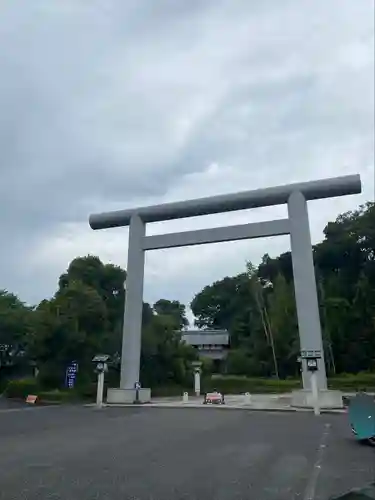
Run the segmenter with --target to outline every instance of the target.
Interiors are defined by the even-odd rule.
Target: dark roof
[[[220,335],[225,334],[229,335],[228,331],[225,329],[197,329],[193,330],[186,330],[182,331],[182,335],[197,335],[195,334],[204,335]]]

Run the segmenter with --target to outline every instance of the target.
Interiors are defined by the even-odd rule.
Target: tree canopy
[[[125,287],[126,271],[118,266],[103,263],[97,256],[88,255],[74,259],[58,280],[56,293],[51,298],[43,300],[35,307],[26,306],[17,296],[6,290],[0,291],[0,378],[24,370],[27,363],[38,366],[41,379],[46,386],[57,387],[63,383],[66,366],[73,360],[78,361],[80,381],[88,381],[94,378],[91,360],[94,354],[104,351],[118,360],[121,352],[123,313],[126,296]],[[293,282],[293,274],[290,251],[275,258],[266,253],[257,267],[250,262],[244,263],[244,271],[236,276],[228,276],[204,287],[193,299],[190,305],[198,328],[224,328],[230,331],[231,347],[225,369],[228,373],[283,378],[298,375],[299,340]],[[375,203],[368,203],[355,211],[342,214],[333,222],[328,223],[324,231],[324,240],[313,248],[314,259],[326,362],[329,373],[355,372],[375,369]],[[177,300],[162,298],[152,305],[144,302],[141,365],[141,383],[153,386],[174,383],[183,384],[190,375],[191,361],[197,358],[197,353],[191,348],[181,343],[181,333],[188,325],[185,305]]]

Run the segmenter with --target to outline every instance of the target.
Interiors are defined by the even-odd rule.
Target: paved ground
[[[0,500],[218,500],[294,500],[321,500],[372,481],[375,476],[375,451],[354,441],[349,432],[345,415],[323,415],[318,417],[305,413],[265,413],[240,410],[218,411],[214,409],[109,408],[101,410],[78,407],[29,408],[0,406]]]
[[[243,394],[241,395],[225,395],[225,405],[221,406],[222,409],[240,409],[244,408],[252,410],[300,411],[312,411],[312,409],[304,408],[296,408],[291,406],[292,400],[292,396],[289,394],[278,395],[272,394],[255,394],[247,397]],[[183,401],[182,397],[158,398],[153,398],[149,406],[166,407],[196,407],[203,408],[202,402],[204,397],[189,396],[187,403]],[[342,409],[338,410],[334,410],[330,409],[329,412],[345,412],[346,410]],[[127,406],[125,405],[114,405],[113,406]],[[328,411],[323,409],[322,411]]]
[[[0,411],[6,409],[15,408],[23,406],[25,406],[25,404],[24,403],[20,403],[6,398],[1,395],[0,396]]]

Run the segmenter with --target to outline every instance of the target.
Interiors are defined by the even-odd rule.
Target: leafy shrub
[[[54,389],[56,390],[44,391],[39,392],[38,397],[40,401],[45,402],[71,402],[79,399],[79,395],[73,390],[68,390],[62,391],[58,389]]]
[[[76,392],[84,399],[92,399],[96,397],[97,388],[97,384],[95,383],[88,383],[88,384],[77,386]],[[104,393],[106,388],[105,386]]]
[[[42,365],[39,368],[38,380],[39,386],[47,390],[51,390],[64,384],[65,374],[64,367],[55,363],[47,362]]]
[[[4,378],[5,379],[0,379],[0,394],[2,394],[5,390],[9,382]]]
[[[82,399],[89,400],[94,400],[96,399],[97,391],[97,384],[96,382],[94,383],[90,383],[85,385],[77,386],[76,391]],[[109,385],[105,380],[103,391],[103,397],[105,400],[108,388],[109,387],[118,387],[118,385]]]
[[[202,391],[207,392],[215,389],[227,394],[237,394],[246,392],[255,393],[275,393],[290,392],[302,388],[302,383],[300,379],[288,379],[282,380],[262,378],[251,378],[244,376],[226,375],[215,375],[203,379],[202,384]],[[328,379],[328,384],[329,388],[349,392],[366,391],[370,392],[375,391],[375,373],[371,372],[363,372],[356,374],[342,374]]]
[[[202,384],[202,390],[205,392],[209,392],[215,389],[226,394],[238,394],[247,392],[254,393],[278,393],[289,392],[293,390],[301,388],[301,380],[283,380],[260,378],[251,378],[243,376],[222,376],[218,375],[203,379]]]
[[[356,374],[349,374],[343,373],[338,376],[332,377],[328,380],[328,384],[331,389],[335,389],[340,390],[345,392],[349,392],[366,391],[371,392],[375,391],[375,372],[360,372]]]
[[[165,397],[182,396],[183,392],[189,392],[189,394],[193,394],[193,390],[190,388],[188,389],[178,385],[167,385],[169,386],[165,386],[152,388],[152,397]]]
[[[109,387],[119,387],[120,379],[120,374],[119,370],[116,369],[111,366],[109,366],[109,370],[108,371],[105,375],[105,382],[108,386]]]
[[[4,392],[4,395],[9,398],[20,398],[24,399],[30,394],[37,395],[39,387],[36,379],[32,378],[26,378],[24,379],[13,380],[8,383]]]

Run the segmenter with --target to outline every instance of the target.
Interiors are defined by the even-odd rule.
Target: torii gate
[[[134,387],[139,379],[141,344],[142,313],[145,251],[151,250],[290,234],[295,293],[301,350],[320,351],[322,356],[318,363],[317,379],[319,391],[327,391],[327,385],[320,320],[307,206],[306,201],[361,193],[361,182],[359,174],[339,177],[203,198],[90,215],[89,224],[93,230],[129,226],[129,236],[125,307],[123,329],[120,388],[112,398],[122,402],[134,400]],[[287,204],[289,217],[284,219],[254,223],[156,235],[146,236],[146,224],[156,222],[277,205]],[[302,366],[303,388],[310,391],[310,377],[304,360]]]

